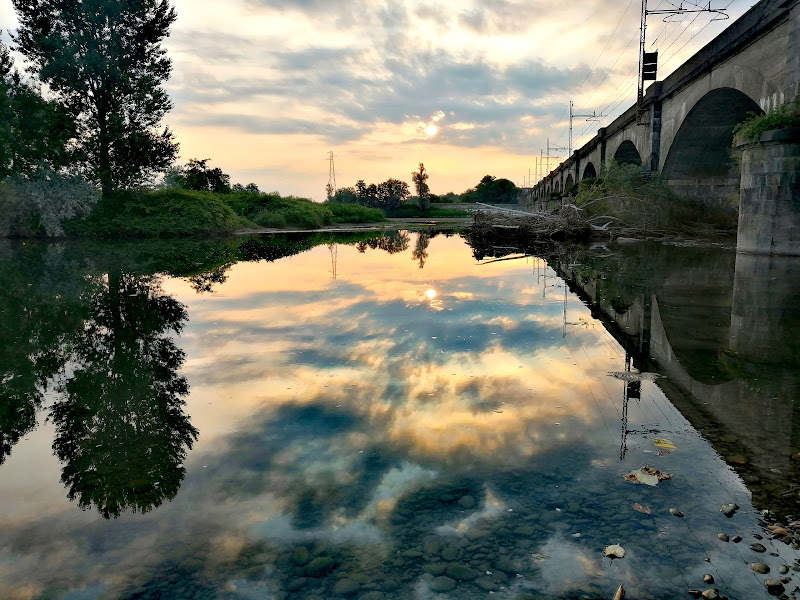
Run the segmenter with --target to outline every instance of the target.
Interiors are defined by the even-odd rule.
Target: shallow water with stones
[[[794,597],[800,555],[790,529],[775,530],[797,517],[798,454],[797,262],[737,256],[728,248],[639,245],[553,248],[537,257],[479,245],[460,235],[399,232],[342,236],[287,236],[230,240],[2,246],[0,443],[0,597],[16,599],[200,599],[611,598],[620,584],[631,599],[689,598],[688,590],[718,589],[720,595],[738,599],[769,598],[764,580],[785,578],[784,593]],[[652,486],[626,480],[624,475],[647,465],[673,476]],[[625,548],[625,558],[609,559],[602,551],[613,543]],[[771,572],[757,575],[747,564],[762,561]],[[719,510],[728,502],[740,507],[729,517]]]

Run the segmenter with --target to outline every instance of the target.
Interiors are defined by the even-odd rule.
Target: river
[[[787,595],[798,585],[800,546],[787,524],[800,516],[800,338],[800,261],[742,255],[723,245],[633,243],[551,247],[524,252],[445,232],[393,232],[250,237],[223,240],[44,244],[0,243],[0,394],[0,597],[6,599],[262,599],[610,599],[621,584],[631,600],[691,597],[687,591],[715,589],[731,599],[769,598],[766,579],[780,579]],[[608,558],[605,548],[622,546],[624,558]],[[764,563],[770,573],[757,574],[748,563]]]

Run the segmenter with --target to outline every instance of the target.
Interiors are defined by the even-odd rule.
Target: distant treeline
[[[390,179],[385,182],[378,184],[366,184],[364,180],[359,180],[354,187],[340,188],[330,199],[330,203],[357,204],[391,210],[396,208],[401,204],[407,201],[415,201],[415,197],[410,196],[409,186],[404,182],[394,179]],[[507,179],[485,175],[476,186],[459,194],[452,192],[440,195],[427,192],[427,198],[433,203],[471,203],[480,202],[490,204],[517,203],[519,190],[514,183]]]

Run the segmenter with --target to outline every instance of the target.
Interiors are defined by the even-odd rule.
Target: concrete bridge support
[[[738,252],[800,256],[800,128],[770,131],[762,135],[759,141],[751,140],[739,146],[742,152],[741,163],[741,183],[737,248]]]

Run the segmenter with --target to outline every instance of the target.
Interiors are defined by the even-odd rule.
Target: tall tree
[[[419,171],[411,172],[412,180],[416,188],[417,194],[419,198],[419,206],[422,211],[427,211],[430,207],[430,191],[427,182],[429,175],[426,171],[423,163],[419,163]]]
[[[142,183],[171,164],[178,151],[169,128],[159,131],[160,121],[172,105],[162,85],[171,72],[171,63],[160,43],[169,35],[169,28],[177,16],[167,0],[12,0],[20,21],[20,26],[14,38],[18,49],[29,61],[31,71],[47,84],[57,98],[72,114],[78,124],[78,152],[87,177],[101,185],[105,194]]]

